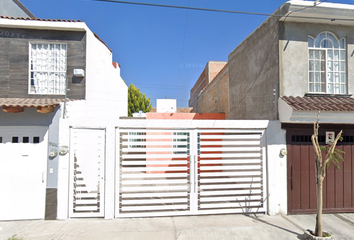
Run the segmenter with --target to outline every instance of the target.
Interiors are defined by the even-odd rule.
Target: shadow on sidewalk
[[[254,220],[265,224],[276,228],[290,233],[296,235],[298,239],[302,239],[303,234],[299,234],[296,232],[290,230],[283,227],[278,226],[274,224],[268,222],[259,218],[256,214],[244,214],[245,216],[250,218]]]

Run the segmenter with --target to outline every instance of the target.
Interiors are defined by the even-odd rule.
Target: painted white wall
[[[106,144],[105,189],[106,193],[105,200],[105,219],[114,219],[115,177],[117,171],[116,160],[116,142],[118,142],[115,131],[117,127],[133,127],[144,128],[148,127],[165,128],[179,128],[184,129],[188,128],[192,129],[201,128],[226,128],[244,130],[267,129],[266,140],[264,144],[268,146],[266,150],[266,168],[269,171],[263,175],[269,177],[269,181],[265,180],[265,185],[268,181],[268,191],[269,195],[265,202],[268,206],[268,213],[273,215],[282,212],[286,212],[286,157],[282,158],[279,157],[279,152],[281,148],[286,148],[285,141],[285,131],[280,129],[280,122],[270,122],[266,120],[254,120],[250,121],[236,120],[178,120],[174,121],[162,120],[155,120],[133,119],[117,120],[95,119],[88,118],[84,119],[79,119],[63,120],[61,126],[62,129],[60,137],[60,145],[69,145],[70,126],[86,128],[94,127],[106,129]],[[68,218],[68,214],[69,182],[69,154],[60,157],[60,177],[58,195],[58,218],[63,219]]]
[[[117,69],[112,64],[112,53],[87,27],[86,64],[85,76],[86,84],[86,99],[77,101],[69,101],[66,106],[65,118],[62,117],[60,123],[60,131],[59,146],[70,146],[70,127],[98,128],[102,128],[106,130],[106,147],[105,178],[106,197],[105,198],[105,218],[110,219],[114,217],[114,189],[115,149],[114,145],[115,141],[115,127],[112,125],[122,116],[127,116],[128,110],[128,88],[120,75],[120,68],[117,63]],[[64,219],[68,218],[69,181],[69,174],[70,170],[69,165],[69,154],[60,157],[59,165],[58,202],[58,219]],[[61,105],[63,110],[64,104]]]
[[[118,65],[116,69],[112,64],[112,53],[102,42],[97,39],[91,31],[87,31],[87,40],[86,51],[87,51],[85,76],[86,84],[86,99],[79,101],[72,101],[67,104],[66,118],[70,119],[89,118],[98,119],[102,118],[107,119],[117,119],[122,116],[127,116],[128,108],[128,88],[120,75],[120,69]]]
[[[275,215],[281,213],[287,213],[287,156],[282,157],[280,154],[280,150],[284,148],[286,151],[286,130],[281,129],[281,125],[280,121],[270,121],[268,125],[267,132],[267,150],[268,180],[268,215]]]
[[[173,113],[177,112],[177,100],[175,99],[158,99],[156,100],[157,112],[160,113]]]

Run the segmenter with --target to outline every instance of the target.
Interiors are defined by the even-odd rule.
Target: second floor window
[[[346,43],[344,38],[339,39],[333,34],[329,32],[322,32],[315,38],[308,36],[309,60],[309,92],[314,93],[343,94],[347,94],[347,85],[346,62]]]
[[[29,94],[60,95],[65,94],[66,84],[67,52],[67,48],[66,44],[38,43],[30,43],[30,65],[29,88]]]

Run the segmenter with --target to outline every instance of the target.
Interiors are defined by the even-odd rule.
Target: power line
[[[180,64],[182,63],[183,59],[185,45],[185,41],[187,32],[188,21],[189,15],[189,11],[188,9],[186,19],[184,32],[182,44],[181,56],[180,60]],[[179,67],[178,77],[177,82],[177,87],[179,87],[179,83],[181,74],[181,68]],[[190,5],[190,0],[188,0],[188,8]]]
[[[237,14],[252,15],[262,16],[281,17],[285,17],[284,15],[278,14],[272,14],[255,12],[239,11],[229,10],[215,9],[207,8],[203,8],[184,6],[168,5],[158,4],[148,3],[134,2],[115,0],[90,0],[92,1],[107,2],[124,4],[135,5],[148,6],[157,7],[168,8],[183,9],[187,10],[206,11],[210,12],[229,13]],[[292,16],[290,15],[286,17],[289,18],[294,18],[307,19],[328,20],[333,20],[333,18],[326,17],[322,17],[300,16]],[[343,21],[354,21],[354,19],[338,18],[334,19],[336,20]],[[319,4],[315,5],[313,6],[318,6]],[[304,8],[309,8],[310,6],[306,7]]]

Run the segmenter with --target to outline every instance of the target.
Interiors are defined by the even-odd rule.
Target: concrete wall
[[[278,53],[279,49],[278,36],[280,30],[278,21],[279,17],[270,17],[250,35],[234,50],[229,55],[229,119],[266,119],[273,120],[277,119],[276,103],[276,98],[273,94],[274,89],[276,89],[279,81],[279,60]],[[285,7],[277,10],[275,14],[281,14],[286,10],[286,4]]]
[[[286,144],[286,130],[281,129],[281,125],[280,121],[269,121],[266,133],[267,137],[267,143],[265,143],[267,150],[267,165],[268,187],[267,198],[268,196],[268,213],[271,215],[282,213],[287,213],[287,156],[280,156],[280,149],[287,149]]]
[[[354,92],[354,67],[354,58],[353,54],[354,48],[354,34],[353,27],[334,24],[299,23],[286,21],[285,23],[282,23],[283,27],[280,35],[279,46],[279,53],[280,59],[279,63],[280,69],[279,75],[281,80],[279,88],[280,96],[304,96],[305,93],[308,93],[308,36],[316,37],[320,33],[324,31],[329,31],[336,35],[339,39],[345,37],[347,42],[347,61],[348,71],[347,75],[348,83],[348,94],[353,94]]]
[[[1,0],[0,3],[0,14],[1,16],[16,17],[25,17],[23,18],[31,17],[29,18],[34,17],[18,0]]]

